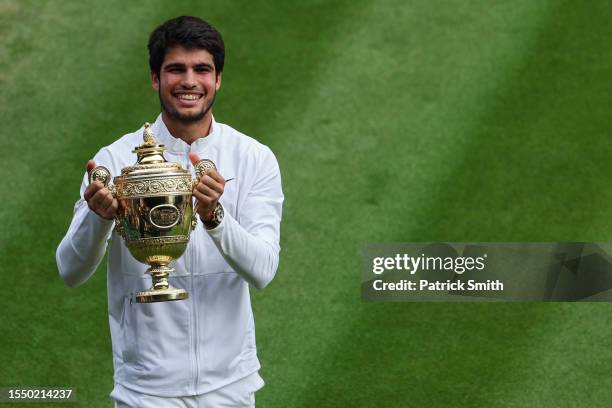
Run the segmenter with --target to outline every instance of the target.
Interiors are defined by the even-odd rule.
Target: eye
[[[177,74],[185,71],[185,67],[183,67],[177,64],[173,64],[166,66],[164,69],[165,72]]]
[[[205,65],[200,65],[202,66],[196,66],[194,69],[195,72],[201,73],[205,73],[212,72],[213,68],[209,66]]]

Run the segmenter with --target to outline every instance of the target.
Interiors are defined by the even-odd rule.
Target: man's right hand
[[[108,220],[114,219],[118,208],[118,201],[113,196],[109,189],[103,185],[103,183],[99,181],[94,181],[88,186],[84,192],[84,199],[88,204],[89,208],[101,217]],[[97,166],[93,160],[89,160],[87,164],[87,172],[89,173]]]

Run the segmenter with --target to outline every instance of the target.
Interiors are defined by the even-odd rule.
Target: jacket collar
[[[216,144],[220,131],[220,127],[212,116],[211,129],[208,135],[199,138],[190,145],[179,138],[172,136],[163,121],[161,113],[160,112],[153,126],[153,133],[159,144],[164,144],[168,152],[176,154],[187,154],[192,151],[199,152],[211,147]]]
[[[164,144],[168,153],[182,158],[189,168],[190,165],[187,157],[190,152],[196,152],[201,159],[209,159],[213,161],[221,175],[226,179],[234,178],[233,166],[221,157],[221,139],[222,129],[221,125],[216,122],[214,116],[212,117],[211,128],[209,134],[196,140],[190,145],[186,143],[182,140],[171,135],[164,122],[160,113],[153,125],[153,133],[159,144]]]

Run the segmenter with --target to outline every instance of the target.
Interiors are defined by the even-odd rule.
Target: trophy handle
[[[114,197],[116,198],[116,190],[114,185],[110,185],[111,175],[110,171],[106,167],[102,166],[97,166],[89,172],[89,181],[90,185],[93,181],[99,181],[103,183],[103,185],[109,189]]]
[[[102,166],[97,166],[89,172],[89,182],[90,184],[95,181],[101,181],[106,188],[109,185],[111,177],[111,173],[106,167]]]
[[[202,159],[197,162],[194,166],[197,180],[196,178],[194,185],[197,184],[198,181],[207,169],[211,169],[216,170],[217,168],[215,164],[211,160],[207,159]]]
[[[110,171],[106,167],[102,166],[97,166],[89,172],[89,182],[90,184],[95,181],[99,181],[103,183],[103,185],[109,189],[114,198],[117,198],[116,189],[114,185],[110,185],[111,175]],[[115,229],[119,235],[125,238],[123,233],[124,229],[120,219],[117,214],[115,217]]]
[[[207,159],[203,159],[196,162],[194,166],[196,175],[196,177],[193,181],[192,186],[193,189],[195,187],[204,173],[208,169],[212,169],[216,170],[217,168],[213,161]],[[198,204],[197,199],[193,207],[192,226],[192,230],[196,228],[197,222],[197,210]]]

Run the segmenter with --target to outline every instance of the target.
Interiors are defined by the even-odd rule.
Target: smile
[[[175,95],[178,99],[185,100],[196,100],[201,98],[202,96],[202,94],[196,94],[183,93],[179,94],[175,94]]]

